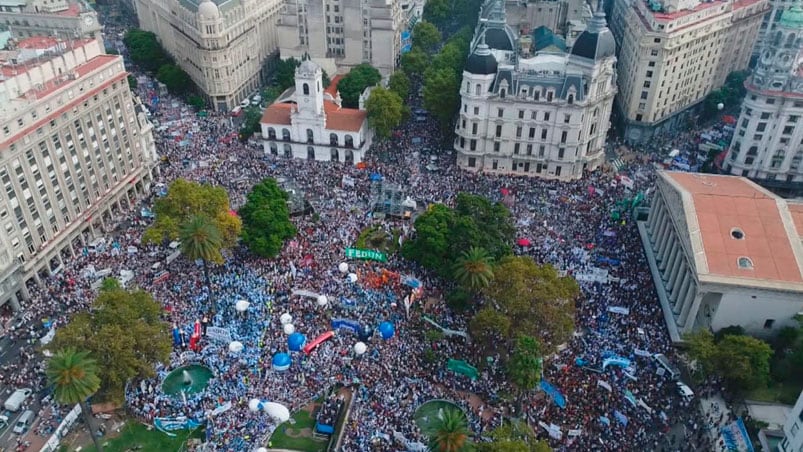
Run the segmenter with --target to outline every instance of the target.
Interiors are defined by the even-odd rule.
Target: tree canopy
[[[461,256],[472,248],[480,248],[486,251],[491,259],[497,259],[511,253],[513,238],[515,232],[508,209],[500,203],[493,203],[482,197],[461,192],[457,197],[455,210],[440,204],[434,205],[426,212],[417,218],[415,224],[415,236],[405,242],[402,248],[402,254],[405,258],[413,260],[447,278],[454,278],[455,264]]]
[[[397,94],[402,101],[408,98],[410,86],[410,81],[404,71],[396,71],[389,77],[388,84],[388,89],[393,92]]]
[[[739,391],[747,391],[765,386],[769,380],[770,370],[770,362],[773,352],[769,344],[759,339],[748,336],[727,334],[723,336],[718,341],[707,329],[686,336],[686,340],[689,356],[698,363],[699,368],[706,374],[719,374],[732,389]]]
[[[735,71],[728,74],[725,83],[718,89],[711,91],[704,100],[703,105],[703,117],[712,118],[719,112],[718,105],[721,103],[725,109],[731,110],[739,108],[746,93],[746,89],[743,84],[749,75],[749,71]]]
[[[154,365],[159,362],[167,362],[171,348],[170,328],[167,323],[161,320],[162,308],[148,293],[140,290],[130,292],[120,289],[102,290],[93,303],[91,311],[77,314],[62,328],[57,329],[55,337],[49,348],[53,350],[72,348],[88,351],[93,359],[97,360],[97,374],[101,382],[101,393],[103,399],[118,402],[124,401],[124,387],[127,381],[134,377],[151,377],[155,375]]]
[[[521,391],[524,392],[534,389],[536,384],[541,380],[542,362],[540,348],[537,339],[531,336],[519,334],[516,339],[513,351],[507,364],[507,370],[510,381]]]
[[[556,350],[557,346],[569,340],[574,330],[575,300],[579,294],[579,286],[572,277],[560,277],[555,269],[550,265],[538,265],[529,257],[508,256],[502,259],[496,266],[494,279],[484,292],[488,299],[493,301],[492,308],[496,309],[510,321],[510,334],[524,334],[536,338],[545,355]]]
[[[123,39],[132,61],[148,72],[156,72],[161,66],[171,62],[170,58],[163,49],[154,33],[141,30],[142,29],[130,29],[126,34]]]
[[[532,428],[525,421],[519,420],[509,420],[492,430],[488,435],[492,438],[493,442],[481,443],[477,444],[479,452],[550,452],[551,450],[547,442],[538,440],[536,435]]]
[[[430,450],[434,452],[468,452],[474,450],[474,444],[471,440],[470,436],[471,432],[468,428],[468,422],[464,413],[458,409],[450,408],[444,408],[435,419],[431,420],[424,432],[428,436]]]
[[[401,68],[406,75],[411,76],[415,74],[423,74],[430,63],[429,56],[421,49],[417,47],[413,47],[409,52],[404,53],[401,57]]]
[[[412,40],[413,46],[419,47],[427,53],[432,53],[441,42],[442,38],[441,34],[437,27],[431,23],[424,21],[420,21],[414,26],[412,34]]]
[[[424,107],[434,115],[444,129],[449,127],[458,107],[459,101],[459,81],[453,68],[435,68],[433,67],[425,73],[424,90]]]
[[[186,92],[192,88],[192,80],[186,72],[178,66],[173,64],[164,64],[157,70],[156,79],[165,84],[169,92],[176,94],[181,94]]]
[[[164,240],[178,240],[181,225],[191,218],[199,215],[207,218],[215,224],[222,237],[222,244],[224,248],[232,247],[236,242],[240,232],[241,224],[240,218],[233,214],[230,209],[228,195],[225,189],[218,186],[204,185],[182,179],[177,179],[170,185],[167,195],[156,200],[153,210],[155,217],[153,224],[143,234],[143,243],[157,243]]]
[[[252,252],[261,257],[274,257],[280,252],[285,240],[293,237],[297,231],[290,219],[290,212],[287,204],[288,194],[278,186],[275,179],[267,178],[255,186],[247,196],[247,200],[239,212],[243,222],[242,239]]]
[[[280,95],[285,90],[295,85],[295,69],[300,65],[300,61],[291,57],[291,58],[279,60],[274,70],[274,83],[278,86]]]
[[[367,87],[373,86],[381,81],[381,75],[378,70],[368,64],[364,63],[351,69],[349,73],[339,80],[337,87],[342,99],[343,106],[347,108],[355,108],[359,107],[359,97]]]
[[[402,99],[394,92],[381,87],[377,87],[372,90],[370,95],[366,102],[365,107],[367,112],[369,124],[372,127],[379,138],[388,138],[394,128],[400,125],[404,117],[404,107]]]

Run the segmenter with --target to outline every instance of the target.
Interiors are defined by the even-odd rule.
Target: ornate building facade
[[[156,34],[160,42],[205,94],[213,108],[219,111],[229,111],[261,86],[268,74],[265,62],[277,51],[276,28],[281,0],[136,0],[136,10],[141,28]]]
[[[606,136],[610,124],[609,119],[616,88],[616,72],[615,41],[607,27],[604,12],[600,7],[570,51],[546,39],[543,48],[534,47],[534,56],[525,59],[521,56],[517,34],[506,22],[504,7],[502,1],[490,1],[483,6],[481,17],[463,74],[460,113],[456,127],[455,147],[458,166],[466,170],[568,180],[581,178],[585,171],[593,171],[603,162]]]
[[[746,83],[747,91],[728,155],[723,164],[724,169],[731,174],[745,176],[767,187],[794,194],[803,194],[803,11],[799,4],[785,10],[771,37],[760,51],[758,62],[753,74]]]

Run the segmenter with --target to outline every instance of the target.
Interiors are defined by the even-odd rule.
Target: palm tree
[[[100,386],[100,379],[97,374],[98,367],[96,361],[88,357],[90,352],[78,351],[74,348],[68,348],[57,351],[48,361],[46,371],[47,380],[54,390],[54,399],[62,404],[69,405],[80,404],[84,418],[91,435],[97,451],[102,452],[102,448],[95,433],[96,431],[87,400],[91,396],[96,393]]]
[[[206,283],[210,294],[210,304],[211,306],[212,288],[208,268],[208,262],[222,262],[221,248],[223,243],[222,235],[216,225],[204,216],[193,216],[181,225],[179,232],[182,252],[188,259],[193,260],[201,259]]]
[[[435,418],[431,420],[424,432],[427,436],[429,440],[429,448],[434,452],[467,452],[474,450],[474,445],[470,439],[470,432],[468,429],[466,417],[460,410],[453,408],[443,408]]]
[[[489,285],[494,276],[493,267],[493,259],[485,249],[477,247],[472,247],[461,255],[456,261],[453,267],[453,275],[458,284],[475,292]]]

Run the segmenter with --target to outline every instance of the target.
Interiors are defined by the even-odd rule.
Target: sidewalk
[[[720,428],[726,425],[732,414],[725,401],[721,395],[717,394],[709,398],[700,398],[700,407],[704,417],[707,422],[709,416],[713,419],[713,423],[705,426],[707,433],[715,445],[714,450],[718,452],[726,452],[727,449],[719,444],[720,436]]]

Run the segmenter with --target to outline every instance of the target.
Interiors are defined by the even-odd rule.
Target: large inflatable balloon
[[[283,313],[280,317],[280,323],[283,325],[287,324],[292,323],[293,319],[292,315],[288,313]]]
[[[317,305],[320,307],[325,307],[328,303],[328,299],[325,295],[321,295],[317,297]]]
[[[353,347],[353,349],[356,355],[363,355],[367,350],[367,346],[365,343],[361,342],[357,342]]]
[[[345,262],[343,262],[339,264],[338,268],[340,272],[345,274],[346,273],[348,272],[349,268],[348,264]]]
[[[273,357],[272,362],[272,366],[274,370],[280,371],[284,371],[290,368],[291,361],[291,357],[286,353],[276,353]]]
[[[244,346],[241,342],[237,341],[233,341],[229,344],[228,348],[230,352],[234,353],[238,353],[242,351],[244,347]]]
[[[391,322],[385,321],[379,324],[378,330],[383,339],[387,340],[393,337],[395,333],[394,325]]]
[[[292,351],[300,351],[306,343],[306,338],[304,334],[297,332],[293,332],[288,338],[288,348]]]
[[[292,323],[288,323],[283,325],[283,331],[286,335],[290,335],[294,333],[295,332],[295,328],[293,324]]]
[[[246,300],[238,300],[235,305],[235,310],[238,312],[245,312],[248,308],[250,306],[250,302]]]
[[[290,417],[289,409],[283,405],[273,402],[264,401],[257,399],[251,399],[249,402],[249,409],[253,412],[263,411],[279,423],[286,422]]]

